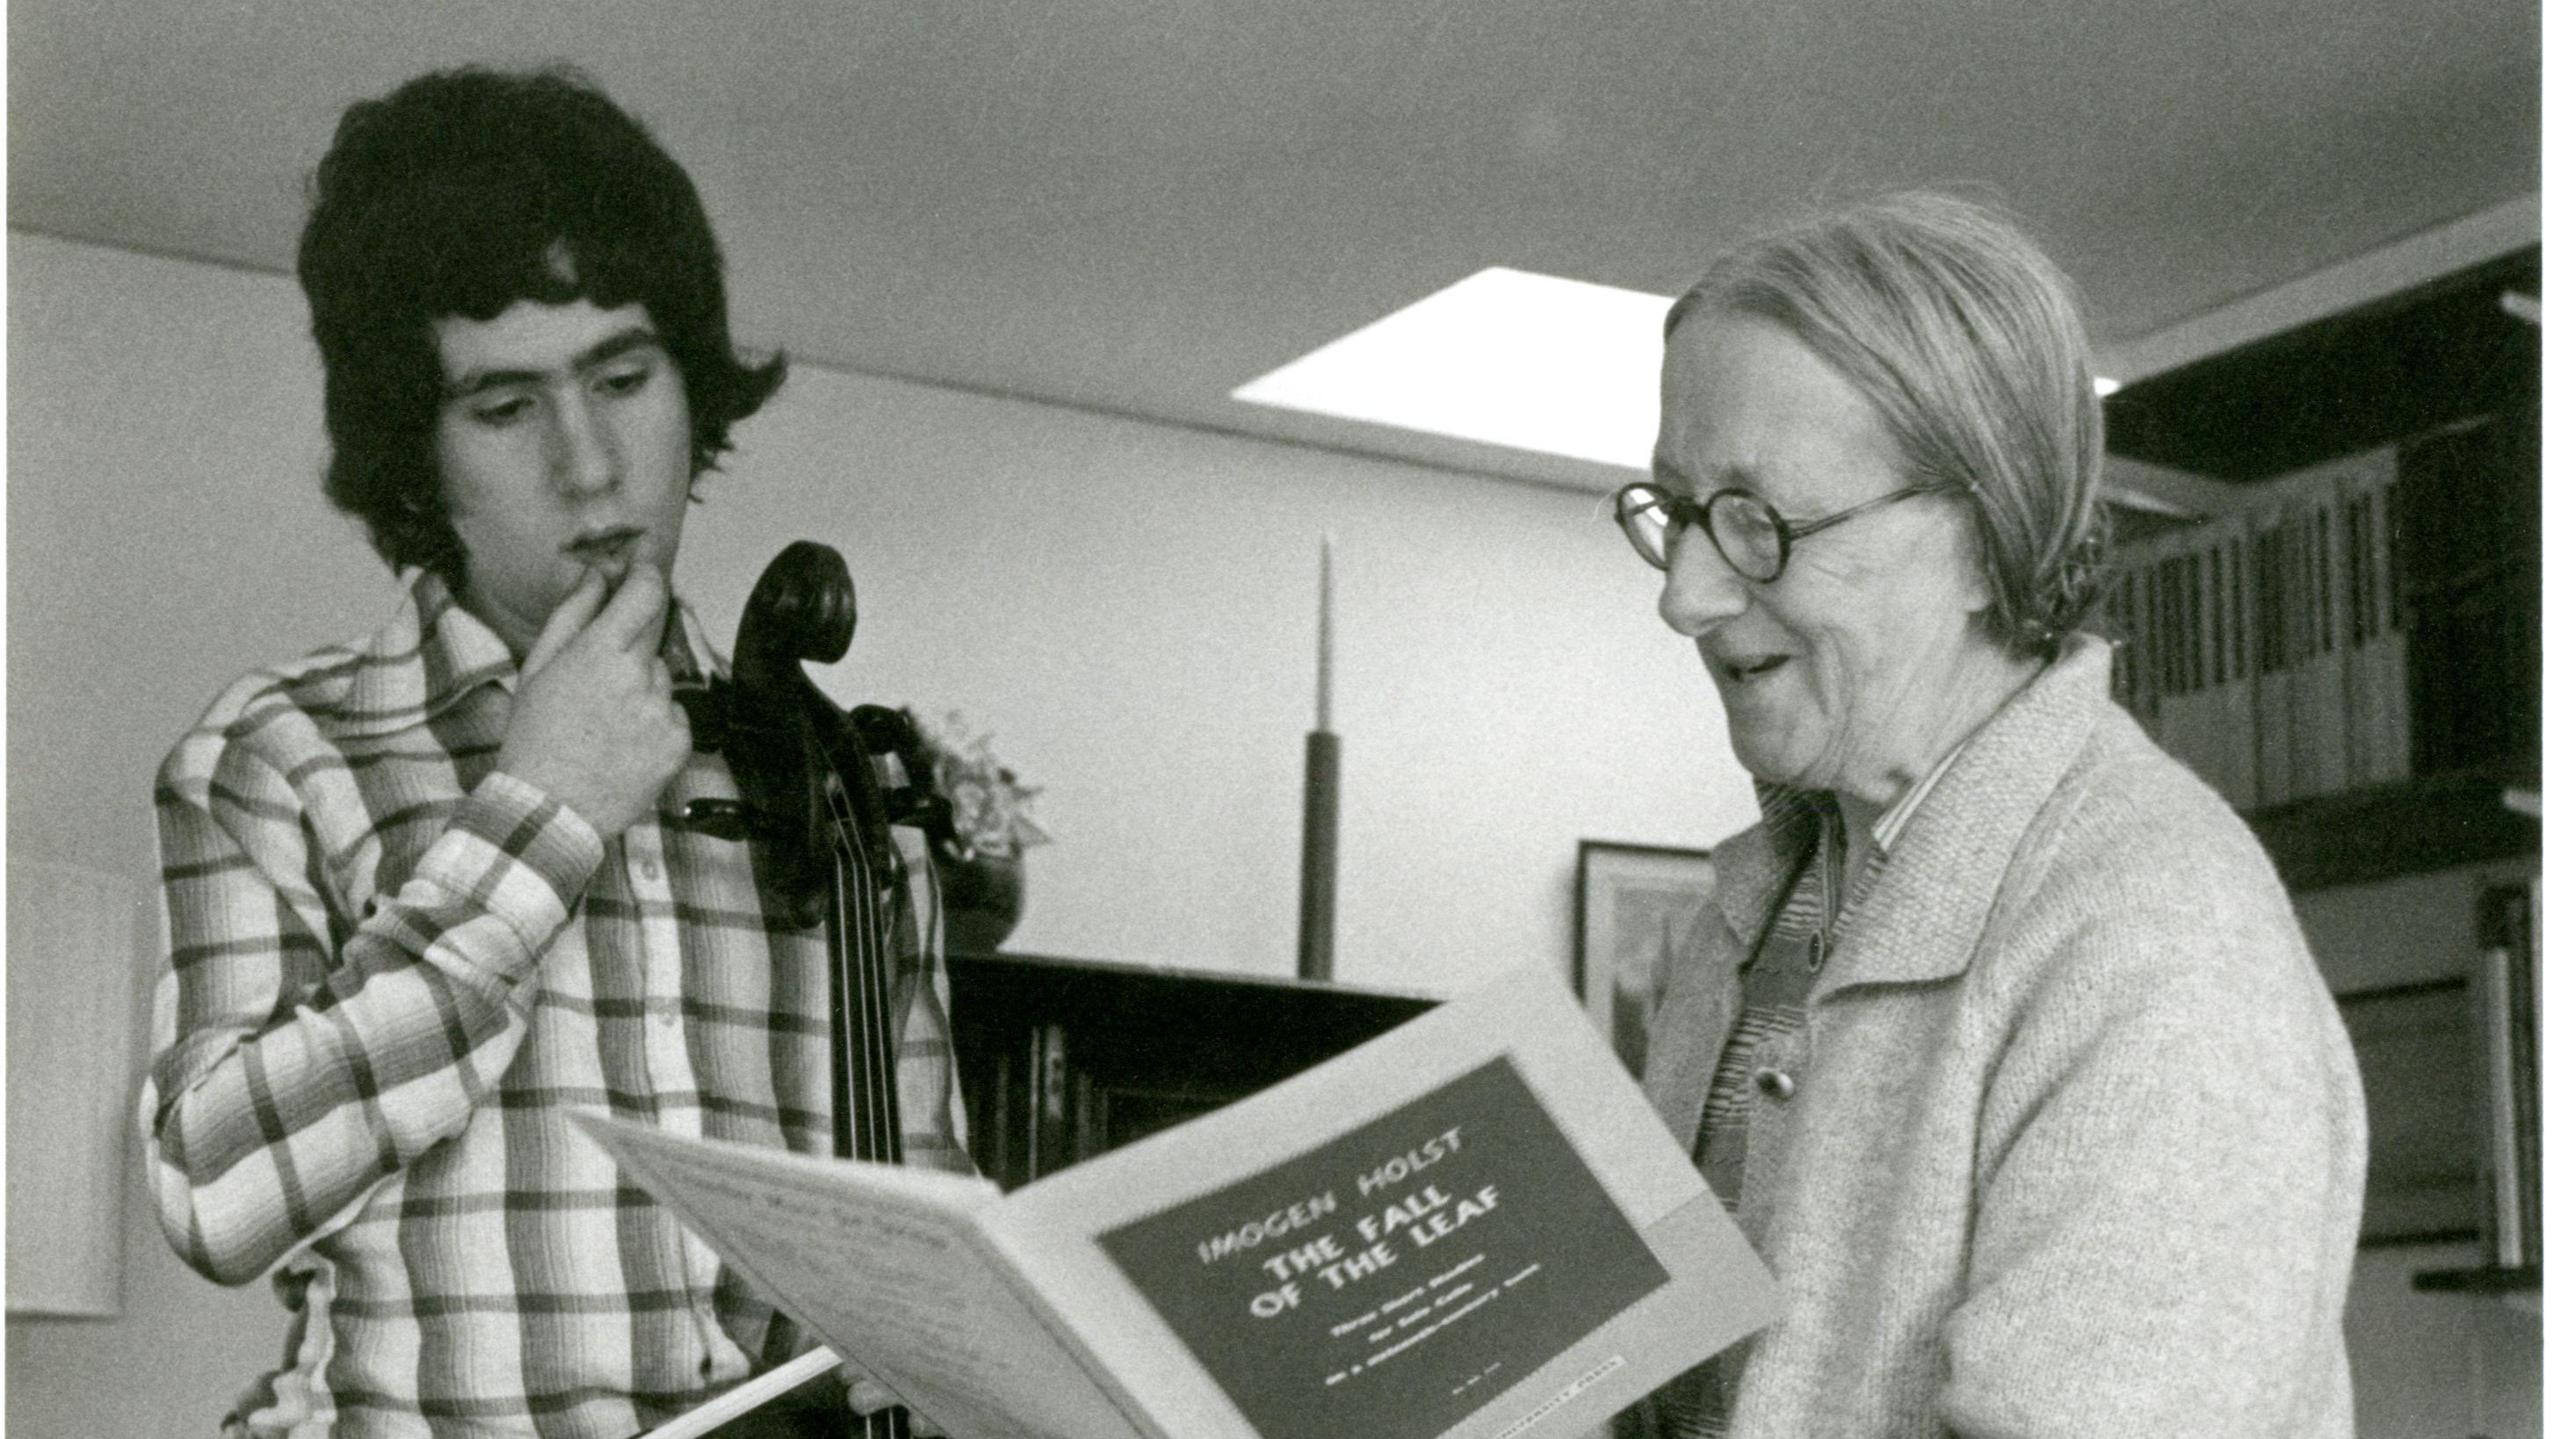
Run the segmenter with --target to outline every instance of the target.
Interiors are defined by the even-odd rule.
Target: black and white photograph
[[[1649,1439],[2166,1434],[2212,1439],[2520,1439],[2541,1433],[2542,12],[2524,0],[1618,6],[1205,0],[1187,4],[29,0],[7,18],[6,1409],[12,1433],[265,1439]]]

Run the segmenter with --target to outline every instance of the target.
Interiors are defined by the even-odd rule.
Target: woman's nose
[[[1706,535],[1694,526],[1686,526],[1671,536],[1658,609],[1666,625],[1682,635],[1695,638],[1741,612],[1749,603],[1748,585],[1723,558]]]

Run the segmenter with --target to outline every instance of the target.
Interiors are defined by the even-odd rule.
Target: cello
[[[889,831],[894,823],[915,824],[936,842],[953,838],[950,804],[931,791],[929,758],[907,714],[876,705],[841,709],[808,677],[805,662],[834,663],[848,650],[857,620],[853,582],[838,551],[805,539],[787,546],[761,574],[742,613],[727,681],[679,689],[699,749],[716,749],[727,760],[738,788],[738,800],[696,799],[677,818],[686,829],[751,843],[759,894],[769,915],[796,928],[824,927],[829,993],[833,1139],[838,1156],[897,1164],[904,1159],[896,1073],[895,934],[907,890],[906,863]],[[769,1398],[834,1366],[834,1357],[820,1349],[732,1392],[741,1402]],[[909,1439],[908,1412],[895,1407],[845,1419],[863,1439]],[[884,786],[877,761],[895,757],[903,781]],[[704,1432],[668,1426],[659,1435]]]

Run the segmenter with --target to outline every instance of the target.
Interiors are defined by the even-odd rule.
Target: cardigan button
[[[1755,1073],[1754,1082],[1761,1092],[1780,1101],[1790,1099],[1795,1091],[1795,1081],[1789,1074],[1774,1068],[1762,1068]]]

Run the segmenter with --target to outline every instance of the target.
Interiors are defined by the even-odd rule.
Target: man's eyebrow
[[[645,324],[635,324],[619,330],[573,357],[567,369],[572,373],[586,373],[639,349],[663,349],[663,341],[655,329]],[[550,378],[550,372],[531,369],[493,369],[470,371],[442,387],[446,399],[460,399],[488,391],[517,386],[539,384]]]

